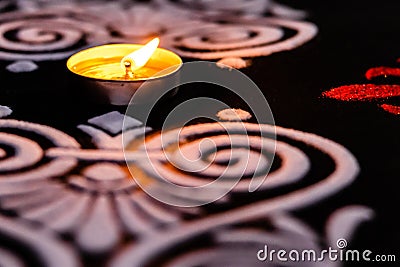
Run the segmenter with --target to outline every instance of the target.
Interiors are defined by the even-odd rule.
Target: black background
[[[334,208],[350,204],[363,204],[375,210],[376,216],[374,220],[365,224],[358,230],[355,241],[350,244],[352,248],[371,250],[375,253],[399,255],[397,242],[400,238],[398,211],[399,198],[400,148],[400,116],[388,113],[377,107],[383,101],[361,102],[344,102],[322,98],[320,93],[331,88],[348,84],[368,83],[364,75],[368,68],[380,66],[400,67],[396,60],[400,55],[400,1],[281,1],[292,6],[310,11],[309,21],[313,22],[319,27],[319,33],[312,41],[292,51],[277,53],[267,57],[254,58],[251,66],[242,70],[261,88],[267,99],[274,115],[276,125],[314,133],[331,139],[347,147],[357,158],[361,167],[361,172],[354,184],[332,198],[321,203],[311,211],[301,211],[300,215],[317,226]],[[78,134],[75,126],[94,116],[116,109],[124,113],[125,107],[116,107],[95,104],[79,96],[79,89],[70,90],[70,75],[65,66],[66,59],[58,61],[38,63],[40,68],[32,73],[18,74],[8,73],[4,67],[12,62],[0,61],[0,104],[10,106],[15,112],[9,117],[49,125],[72,134]],[[377,83],[399,83],[399,79],[389,78],[371,81]],[[182,88],[175,101],[186,98],[190,93]],[[384,101],[385,103],[400,104],[399,98],[392,98]],[[226,98],[227,103],[235,108],[235,102]],[[157,127],[159,122],[155,121],[153,126]]]

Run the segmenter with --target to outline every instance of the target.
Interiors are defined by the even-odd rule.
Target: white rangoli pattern
[[[277,135],[304,143],[329,156],[336,166],[332,173],[311,185],[306,185],[271,198],[267,195],[272,189],[300,183],[311,167],[310,160],[301,149],[282,141],[277,142],[277,154],[281,161],[280,166],[269,175],[257,192],[265,192],[265,199],[208,215],[208,207],[186,208],[177,208],[159,202],[145,194],[129,176],[123,155],[121,134],[123,115],[117,112],[111,112],[91,119],[78,127],[90,136],[97,148],[85,148],[72,137],[51,127],[9,119],[0,119],[0,146],[2,153],[0,159],[0,204],[2,210],[16,213],[25,224],[39,223],[44,229],[54,231],[60,236],[68,235],[72,237],[70,244],[89,255],[112,255],[104,261],[111,266],[137,266],[152,265],[152,261],[171,249],[182,246],[186,239],[194,241],[202,236],[213,235],[215,240],[202,248],[188,248],[174,258],[168,259],[172,262],[164,266],[184,266],[189,260],[203,266],[213,266],[223,264],[232,265],[235,261],[233,246],[238,249],[243,257],[241,262],[247,266],[257,263],[248,244],[253,244],[253,248],[269,241],[282,247],[316,248],[321,249],[317,239],[326,244],[332,241],[332,236],[337,236],[338,229],[343,229],[345,235],[350,236],[357,222],[366,216],[363,211],[350,212],[353,216],[337,216],[337,220],[329,220],[326,239],[317,235],[312,229],[290,216],[288,212],[308,206],[330,196],[351,183],[358,172],[358,164],[349,151],[334,142],[312,134],[266,125],[236,122],[214,123],[183,127],[179,141],[185,150],[199,150],[198,143],[204,135],[214,140],[218,147],[226,147],[221,125],[231,130],[245,128],[246,132],[236,131],[236,137],[231,140],[238,147],[241,143],[241,135],[250,137],[254,158],[260,157],[260,142],[266,142],[269,133],[276,131]],[[141,147],[127,153],[126,159],[148,175],[152,173],[146,163],[150,158],[156,168],[166,178],[188,186],[194,186],[203,179],[211,179],[219,173],[218,164],[205,173],[182,174],[178,168],[169,166],[166,157],[159,153],[160,135],[155,133],[145,140],[148,151]],[[131,117],[125,125],[129,140],[140,139],[143,134],[150,130]],[[212,204],[216,207],[231,203],[232,194],[239,194],[242,198],[251,193],[247,192],[248,182],[244,178],[223,201]],[[261,220],[273,224],[275,230],[252,227],[244,224]],[[21,259],[0,246],[0,254],[5,255],[3,261],[17,261]],[[79,257],[70,253],[70,247],[64,252],[60,251],[55,257],[69,257],[69,262],[79,261]],[[269,162],[266,158],[261,165],[246,170],[247,174],[265,175],[260,170]],[[174,141],[167,136],[173,136],[175,129],[165,133],[164,146]],[[125,252],[115,254],[115,249],[125,243]],[[12,234],[7,227],[3,228],[0,220],[0,233]],[[36,136],[47,139],[46,146],[36,141]],[[216,161],[223,161],[224,155],[216,155]],[[178,159],[173,166],[185,164]],[[51,254],[42,251],[46,256],[54,260]],[[133,240],[127,243],[122,240],[128,237]],[[201,257],[205,253],[211,253],[211,257]],[[216,154],[225,154],[224,150],[219,150]],[[262,138],[252,136],[261,133]],[[44,266],[58,266],[51,263]],[[239,228],[231,226],[243,224]]]
[[[11,61],[23,60],[41,61],[60,60],[85,47],[114,42],[143,43],[155,36],[161,37],[161,46],[173,50],[183,57],[207,60],[217,60],[223,58],[249,58],[268,55],[278,52],[293,49],[311,40],[317,34],[317,27],[309,22],[301,21],[305,16],[304,12],[289,8],[268,0],[245,1],[238,0],[226,2],[220,1],[182,1],[154,0],[146,3],[120,0],[108,2],[98,0],[89,2],[71,1],[43,1],[15,0],[18,10],[0,14],[0,59]],[[238,61],[224,60],[224,64],[233,63],[231,67],[245,67],[249,64],[237,64]],[[264,15],[267,11],[271,15]]]

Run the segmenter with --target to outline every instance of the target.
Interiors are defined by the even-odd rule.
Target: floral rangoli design
[[[90,136],[97,149],[85,148],[72,137],[56,129],[42,125],[9,119],[0,119],[0,148],[1,153],[0,168],[0,200],[1,210],[15,213],[26,226],[38,224],[46,231],[53,232],[60,238],[65,235],[70,236],[68,248],[64,244],[55,246],[54,250],[59,250],[56,255],[43,252],[51,262],[44,266],[56,266],[51,261],[55,257],[69,257],[64,266],[73,266],[77,262],[82,261],[73,249],[92,255],[104,255],[104,266],[136,266],[151,265],[154,259],[163,258],[164,252],[182,246],[184,240],[195,239],[212,234],[216,240],[200,249],[189,247],[176,257],[169,260],[174,267],[190,261],[206,265],[234,263],[234,257],[221,261],[231,245],[237,247],[246,255],[254,251],[245,244],[261,245],[258,236],[277,241],[280,246],[291,247],[294,241],[301,247],[308,246],[319,249],[319,245],[313,241],[317,234],[304,223],[291,216],[290,212],[324,199],[349,185],[357,175],[359,165],[351,153],[339,144],[319,136],[285,128],[247,123],[243,124],[247,133],[238,131],[234,141],[240,150],[240,135],[251,137],[253,156],[265,156],[258,143],[267,141],[269,132],[274,131],[280,136],[305,144],[330,157],[336,168],[325,177],[314,177],[311,184],[302,182],[311,167],[307,154],[290,142],[277,141],[277,153],[280,163],[268,176],[257,191],[263,193],[264,197],[257,197],[257,201],[237,207],[231,206],[231,199],[248,195],[248,181],[244,178],[224,200],[204,207],[180,208],[161,203],[149,196],[139,188],[126,169],[125,158],[123,154],[121,138],[123,115],[117,112],[111,112],[88,120],[87,124],[78,125],[80,129]],[[221,165],[216,165],[197,178],[195,172],[190,175],[179,172],[179,168],[168,166],[169,162],[156,151],[160,141],[160,135],[156,131],[144,140],[150,151],[144,154],[143,148],[128,152],[126,156],[127,161],[146,171],[149,158],[166,178],[188,186],[195,185],[205,177],[212,180]],[[242,122],[223,122],[184,127],[181,133],[181,141],[188,150],[197,149],[203,135],[213,139],[222,148],[225,144],[221,126],[236,129],[243,127]],[[127,136],[132,140],[139,138],[152,129],[144,127],[137,119],[127,118],[125,124]],[[363,207],[356,207],[361,216],[337,220],[341,229],[346,229],[366,216],[370,219],[371,211]],[[266,158],[261,165],[245,171],[263,176],[262,170],[268,162]],[[254,220],[273,226],[272,229],[246,226]],[[287,188],[281,193],[272,197],[266,193],[276,188]],[[328,222],[326,233],[340,235],[341,230],[330,227]],[[13,260],[16,256],[3,252],[0,246],[0,254],[8,255],[1,260]],[[0,235],[4,232],[11,236],[11,229],[3,228],[0,221]],[[253,264],[255,257],[248,257],[243,264]],[[227,151],[217,150],[216,161]],[[230,207],[217,212],[210,212],[219,206]],[[329,236],[319,237],[326,244],[330,244]],[[123,244],[125,248],[122,254],[115,250]],[[165,142],[172,142],[168,137],[176,130],[166,134]],[[209,258],[200,255],[211,252],[213,256]],[[42,240],[47,245],[57,241]],[[354,214],[346,208],[342,212]],[[174,161],[177,167],[182,163]],[[21,242],[28,242],[24,236]]]

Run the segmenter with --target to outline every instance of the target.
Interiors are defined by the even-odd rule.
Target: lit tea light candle
[[[156,38],[144,45],[134,44],[112,44],[93,47],[79,52],[71,56],[67,62],[67,67],[70,71],[78,76],[85,84],[85,88],[90,88],[92,95],[99,95],[108,98],[108,102],[119,105],[124,105],[128,103],[130,99],[143,82],[150,81],[156,86],[161,86],[164,79],[171,76],[175,77],[182,64],[181,58],[176,54],[166,49],[158,48],[160,39]]]
[[[145,45],[131,44],[113,44],[100,46],[91,48],[81,51],[70,57],[67,63],[69,70],[76,74],[89,78],[105,80],[127,81],[134,80],[145,80],[149,78],[155,78],[167,75],[179,68],[182,62],[179,56],[172,52],[164,49],[158,48],[159,39],[155,38]],[[169,68],[168,72],[162,71]],[[176,69],[169,67],[176,66]]]

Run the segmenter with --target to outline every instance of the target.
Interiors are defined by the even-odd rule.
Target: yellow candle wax
[[[81,76],[94,79],[112,81],[143,81],[160,78],[171,74],[177,71],[183,63],[180,57],[171,51],[157,47],[145,65],[131,72],[121,67],[121,63],[122,59],[133,52],[138,50],[143,47],[143,45],[131,44],[111,44],[91,48],[81,51],[71,56],[67,62],[67,66],[70,71]]]
[[[126,70],[122,69],[120,63],[121,58],[100,58],[96,59],[93,59],[80,62],[73,66],[73,70],[77,71],[81,75],[87,77],[91,77],[99,79],[110,80],[133,80],[144,79],[152,77],[163,70],[162,68],[155,66],[145,66],[133,72],[126,72]]]

